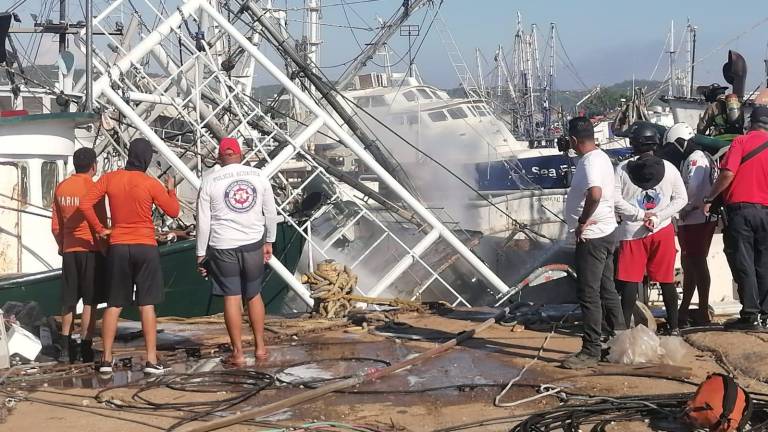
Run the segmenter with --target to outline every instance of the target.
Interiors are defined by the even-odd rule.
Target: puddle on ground
[[[253,369],[272,374],[280,373],[279,379],[286,382],[303,383],[314,380],[325,381],[335,378],[350,376],[373,368],[386,366],[385,362],[394,363],[416,355],[427,349],[421,345],[390,339],[372,341],[361,334],[341,333],[331,338],[321,335],[311,336],[296,344],[270,346],[268,360],[256,360],[252,354],[246,356],[245,369]],[[496,349],[479,344],[471,348],[463,347],[455,348],[440,356],[381,379],[358,387],[360,391],[369,390],[382,391],[413,390],[465,384],[480,384],[503,383],[519,372],[520,368],[505,360],[513,357],[497,354],[489,354]],[[29,380],[24,387],[37,387],[43,385],[53,388],[71,388],[98,389],[135,383],[147,378],[141,370],[143,362],[137,357],[130,368],[117,368],[110,377],[100,376],[87,370],[80,370],[78,375],[40,380]],[[207,366],[215,369],[232,368],[209,359],[187,358],[183,351],[177,351],[173,357],[177,360],[170,364],[174,373],[189,373],[208,361]],[[523,381],[536,381],[535,372],[529,371]]]

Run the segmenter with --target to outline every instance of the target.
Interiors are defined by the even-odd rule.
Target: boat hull
[[[165,284],[165,300],[155,308],[158,316],[170,316],[187,317],[204,316],[223,312],[222,298],[210,296],[210,282],[200,277],[195,268],[195,239],[189,239],[160,247],[161,261]],[[0,281],[0,306],[9,301],[27,302],[33,301],[38,303],[43,314],[48,316],[60,314],[59,296],[61,269],[3,278]],[[278,227],[278,236],[274,246],[274,253],[291,272],[295,272],[304,244],[304,237],[292,226],[282,222]],[[268,268],[262,294],[269,313],[285,313],[294,311],[285,305],[290,291],[282,279]],[[136,307],[129,307],[124,309],[122,317],[130,319],[138,319],[138,311]]]

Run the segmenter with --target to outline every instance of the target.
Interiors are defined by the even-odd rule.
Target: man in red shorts
[[[665,145],[676,149],[683,158],[680,169],[688,197],[688,203],[679,213],[677,223],[683,273],[683,296],[680,305],[678,319],[680,328],[689,325],[689,308],[694,293],[698,291],[698,314],[691,318],[694,325],[707,325],[710,321],[708,310],[709,293],[711,281],[707,258],[714,233],[717,226],[717,219],[704,213],[702,199],[708,195],[717,176],[717,171],[715,163],[711,156],[694,143],[695,132],[687,123],[679,123],[672,126],[665,135]]]
[[[685,186],[677,168],[652,153],[660,141],[659,133],[653,124],[643,122],[633,126],[630,141],[635,157],[620,164],[616,170],[616,212],[621,220],[617,229],[619,242],[616,284],[622,299],[622,307],[626,323],[630,323],[637,297],[638,289],[646,273],[650,280],[658,282],[661,286],[670,334],[679,335],[677,313],[677,295],[674,283],[674,268],[676,255],[675,234],[671,220],[688,202]]]

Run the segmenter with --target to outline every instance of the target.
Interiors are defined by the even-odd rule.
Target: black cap
[[[755,106],[751,113],[750,120],[752,124],[759,123],[768,126],[768,107],[764,106]]]

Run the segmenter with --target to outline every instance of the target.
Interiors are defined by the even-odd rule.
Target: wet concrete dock
[[[511,408],[496,408],[492,400],[505,384],[529,367],[503,401],[510,402],[533,396],[541,384],[553,384],[578,393],[609,395],[676,393],[692,391],[693,385],[656,376],[655,368],[635,368],[606,364],[592,370],[575,372],[558,368],[560,361],[580,347],[580,339],[568,328],[537,331],[494,325],[473,339],[441,356],[377,381],[291,408],[263,421],[263,431],[299,425],[312,421],[331,421],[369,426],[375,430],[399,430],[430,431],[491,418],[508,417],[556,406],[560,403],[555,397],[548,396]],[[268,321],[269,359],[257,362],[251,355],[247,365],[240,369],[251,375],[261,372],[277,377],[273,385],[216,414],[222,416],[282,399],[337,378],[404,359],[433,347],[447,336],[471,327],[476,323],[428,314],[411,313],[396,318],[413,333],[420,334],[427,340],[412,340],[371,334],[370,329],[343,323],[320,320],[272,320]],[[9,430],[61,430],[61,426],[82,432],[110,430],[131,431],[166,429],[194,412],[175,409],[148,409],[133,397],[137,389],[152,380],[138,370],[141,363],[141,339],[120,345],[118,357],[133,359],[133,366],[117,369],[112,377],[99,377],[86,368],[73,368],[70,376],[47,376],[44,369],[26,376],[11,375],[4,391],[6,396],[19,396],[4,425]],[[174,373],[187,373],[210,359],[219,357],[218,347],[227,341],[223,323],[210,322],[162,323],[161,346],[175,350],[165,352],[165,358],[172,363]],[[223,399],[231,396],[224,386],[209,392],[191,392],[160,386],[141,395],[159,404]],[[708,373],[724,370],[710,352],[692,350],[684,364],[691,370],[686,380],[699,383]],[[515,420],[510,418],[474,430],[508,430]],[[226,430],[260,430],[252,424],[233,427]],[[217,363],[213,371],[234,370]],[[242,390],[245,386],[234,383],[230,388]]]

